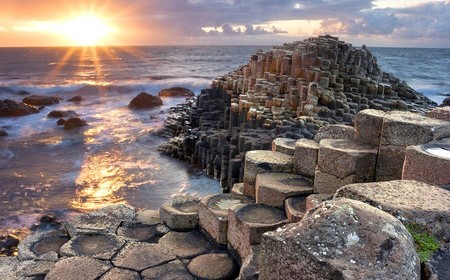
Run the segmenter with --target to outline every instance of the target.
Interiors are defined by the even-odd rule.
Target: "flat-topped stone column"
[[[254,203],[253,200],[245,196],[233,193],[224,193],[222,194],[209,195],[203,198],[199,204],[199,222],[200,226],[212,239],[215,243],[222,245],[227,245],[228,212],[228,209],[233,209],[234,207]]]
[[[258,150],[247,152],[245,158],[243,195],[255,196],[255,187],[256,175],[261,173],[272,172],[284,172],[288,173],[292,172],[292,156],[287,155],[279,152],[274,151]]]
[[[450,139],[447,139],[447,141],[437,142],[421,145],[407,147],[402,174],[402,179],[409,180],[416,180],[425,182],[430,184],[443,185],[450,185]]]
[[[275,151],[283,153],[289,155],[293,156],[294,155],[295,147],[296,140],[288,138],[277,138],[272,141],[272,151]]]
[[[385,115],[383,121],[380,140],[379,153],[377,163],[376,181],[384,181],[401,179],[403,163],[407,146],[419,145],[438,140],[443,138],[450,137],[450,122],[426,117],[421,115],[408,112],[403,112],[397,111]]]
[[[260,243],[262,234],[267,231],[274,230],[288,222],[284,212],[276,208],[261,204],[252,204],[228,211],[228,233],[227,231],[228,245],[229,249],[236,254],[238,261],[242,261],[250,252],[251,245],[255,245]]]
[[[366,109],[359,112],[358,113],[355,118],[355,139],[359,142],[366,143],[375,146],[379,146],[381,131],[383,122],[383,118],[386,113],[382,111],[378,110],[370,109]]]
[[[306,212],[306,196],[294,196],[296,197],[292,197],[286,198],[285,203],[285,207],[284,209],[287,217],[290,223],[294,223],[299,221],[302,219]]]
[[[315,141],[307,139],[298,139],[295,145],[295,150],[293,160],[293,172],[297,174],[305,176],[309,178],[313,178],[315,174],[315,171],[318,159],[319,148],[319,144]]]
[[[310,194],[313,192],[312,183],[309,179],[307,179],[300,175],[288,173],[262,173],[257,175],[255,184],[256,188],[256,202],[282,209],[284,209],[284,205],[285,199],[289,197]]]
[[[450,220],[450,192],[436,186],[413,180],[394,180],[394,181],[347,185],[337,191],[335,197],[345,197],[362,201],[389,213],[401,220],[404,224],[415,223],[424,227],[437,238],[446,242],[450,242],[450,228],[448,224]]]
[[[359,182],[370,182],[374,180],[377,151],[377,148],[369,145],[358,143],[354,141],[345,139],[325,139],[320,142],[320,147],[318,161],[318,165],[315,173],[314,188],[314,193],[334,193],[340,187],[347,184]]]
[[[200,201],[200,199],[192,196],[178,195],[169,200],[161,206],[160,211],[160,215],[161,221],[167,225],[170,229],[181,231],[186,231],[191,230],[197,227],[198,219],[198,204]]]

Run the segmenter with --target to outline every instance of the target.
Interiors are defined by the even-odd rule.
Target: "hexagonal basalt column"
[[[307,179],[300,175],[285,173],[263,173],[256,176],[256,202],[282,209],[284,208],[284,202],[286,198],[294,196],[310,194],[313,192],[312,183],[309,179]]]
[[[355,134],[355,138],[358,142],[365,143],[375,146],[378,146],[380,141],[380,137],[383,119],[386,113],[382,111],[371,109],[361,110],[356,116],[355,119],[355,128],[356,132]]]
[[[347,184],[359,182],[370,182],[374,180],[377,151],[377,148],[369,145],[357,143],[351,140],[341,139],[334,140],[332,139],[325,139],[320,142],[320,147],[318,161],[318,167],[315,174],[314,189],[314,193],[334,193],[340,187]]]
[[[301,139],[296,142],[295,146],[295,150],[293,160],[293,172],[307,177],[313,179],[318,159],[319,145],[318,143],[312,140],[306,139]]]
[[[277,138],[272,141],[272,151],[275,151],[283,153],[289,155],[294,155],[295,148],[295,144],[296,140],[288,138]]]
[[[202,229],[218,244],[227,245],[228,210],[240,205],[244,205],[253,203],[253,200],[242,195],[230,193],[220,194],[207,196],[202,199],[199,205],[199,222]]]
[[[261,235],[265,232],[273,230],[287,223],[288,221],[284,212],[276,208],[261,204],[253,204],[231,210],[228,211],[228,230],[227,234],[228,242],[228,246],[231,251],[237,254],[237,259],[241,261],[250,253],[250,246],[261,243]]]
[[[193,197],[191,196],[177,195],[162,205],[160,209],[160,215],[161,221],[167,225],[170,229],[181,231],[187,231],[193,229],[197,227],[198,219],[198,208],[199,198]]]
[[[245,158],[244,177],[244,181],[243,194],[246,195],[255,196],[255,187],[256,175],[261,173],[272,172],[284,172],[288,173],[292,172],[292,156],[287,155],[279,152],[262,150],[256,150],[247,152]]]
[[[432,184],[441,185],[450,185],[450,139],[448,139],[447,143],[439,142],[415,146],[410,146],[406,148],[406,152],[402,175],[402,179],[407,180],[416,180]]]
[[[306,211],[306,199],[307,197],[302,196],[300,197],[290,197],[285,200],[285,212],[288,219],[291,223],[300,221],[303,217]]]
[[[21,261],[34,259],[38,260],[57,261],[61,246],[69,241],[69,237],[65,234],[59,231],[53,231],[47,232],[37,233],[28,237],[19,244],[18,249],[18,257]]]
[[[110,260],[125,243],[124,239],[115,235],[100,234],[96,235],[95,234],[83,235],[85,234],[77,236],[62,246],[60,252],[62,256],[86,256],[99,259],[106,260]]]
[[[394,112],[384,117],[381,133],[378,159],[377,164],[376,181],[384,181],[401,179],[403,163],[407,146],[419,145],[449,137],[450,137],[450,122],[426,117],[421,115],[408,112]]]

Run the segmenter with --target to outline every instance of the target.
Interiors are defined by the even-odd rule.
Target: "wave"
[[[43,86],[29,85],[0,85],[0,97],[5,97],[5,94],[10,95],[12,97],[23,96],[29,94],[42,94],[46,95],[71,94],[83,95],[88,94],[106,93],[111,94],[129,94],[144,91],[150,93],[156,93],[163,89],[176,86],[189,88],[195,92],[193,93],[199,93],[204,88],[208,87],[212,80],[205,77],[198,77],[197,79],[179,78],[175,78],[146,82],[128,82],[112,84],[81,84],[59,85],[47,85]]]

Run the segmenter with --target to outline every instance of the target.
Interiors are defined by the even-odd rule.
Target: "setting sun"
[[[66,22],[64,26],[61,31],[67,38],[71,40],[73,44],[81,46],[94,46],[103,43],[105,39],[112,35],[116,30],[116,29],[107,23],[107,21],[99,17],[92,15],[84,15],[75,18]]]

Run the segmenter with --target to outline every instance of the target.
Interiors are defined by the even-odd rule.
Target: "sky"
[[[314,36],[329,34],[358,46],[365,44],[372,47],[382,46],[391,47],[439,47],[450,48],[450,0],[398,0],[394,1],[380,0],[232,0],[40,0],[0,0],[0,47],[21,46],[111,45],[274,45],[303,39]]]

